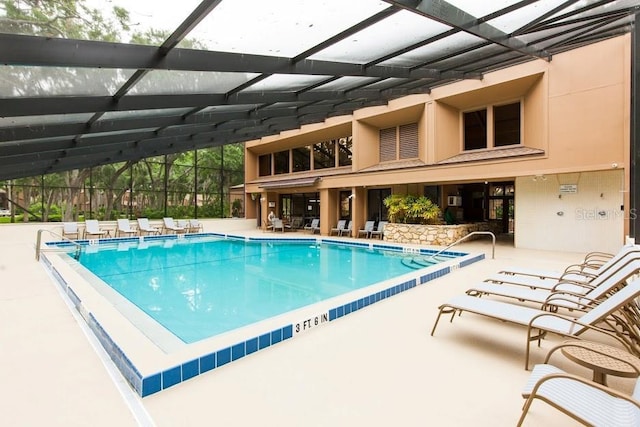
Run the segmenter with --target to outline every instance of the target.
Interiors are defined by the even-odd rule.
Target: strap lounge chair
[[[488,295],[515,299],[519,301],[533,302],[555,307],[561,307],[571,309],[580,308],[593,303],[619,287],[624,285],[627,280],[640,271],[640,258],[631,253],[628,257],[623,258],[617,267],[608,270],[596,278],[586,286],[568,282],[560,282],[550,290],[542,289],[533,289],[522,286],[510,286],[506,284],[499,284],[484,282],[478,283],[466,291],[467,295],[478,296]]]
[[[551,290],[559,283],[564,282],[572,282],[578,285],[587,286],[593,286],[593,281],[598,277],[610,273],[612,269],[617,269],[621,264],[626,262],[631,257],[640,258],[640,247],[634,246],[627,246],[620,251],[598,270],[593,273],[582,272],[575,270],[569,270],[559,279],[544,278],[522,275],[503,273],[494,274],[485,279],[486,282],[501,283],[526,286],[532,288],[537,288]]]
[[[127,219],[119,218],[117,220],[116,237],[124,235],[127,236],[137,235],[138,231],[136,229],[132,228],[129,220]]]
[[[109,235],[109,231],[101,229],[98,220],[90,219],[85,220],[85,224],[84,237],[87,238],[96,238],[94,237],[101,238]]]
[[[575,375],[567,373],[552,365],[535,365],[523,393],[527,398],[520,418],[517,425],[522,426],[535,398],[545,402],[586,426],[640,426],[640,380],[637,379],[632,395],[630,396],[608,387]]]
[[[79,237],[79,230],[78,223],[76,222],[63,222],[63,227],[62,236],[69,239],[78,239]]]
[[[358,237],[362,236],[363,234],[365,238],[369,238],[374,228],[375,222],[376,221],[366,221],[364,228],[359,230],[358,233]]]
[[[598,331],[611,337],[619,342],[631,352],[631,347],[621,333],[617,332],[621,324],[619,316],[613,322],[610,317],[627,305],[635,304],[634,299],[640,296],[640,279],[636,279],[613,294],[600,301],[598,305],[590,305],[590,310],[585,313],[574,313],[570,316],[506,302],[464,295],[455,297],[439,307],[439,313],[434,324],[431,334],[433,336],[442,314],[452,314],[451,323],[458,313],[467,312],[485,316],[503,321],[522,325],[527,327],[527,339],[525,361],[525,370],[529,367],[530,346],[532,341],[539,341],[545,336],[547,332],[569,337],[576,337],[589,330]],[[608,327],[608,331],[598,326],[604,322]]]
[[[317,232],[315,231],[320,232],[320,228],[319,224],[320,220],[316,218],[312,220],[311,224],[308,225],[304,227],[304,230],[308,230],[313,234],[315,234]]]
[[[186,231],[185,227],[180,226],[174,222],[174,219],[170,217],[164,217],[163,220],[163,233],[172,232],[177,234],[178,233],[185,233]]]
[[[496,277],[498,282],[501,280],[505,282],[519,284],[527,281],[536,280],[541,284],[553,282],[565,279],[577,281],[588,282],[593,278],[605,272],[612,267],[623,258],[630,254],[640,254],[640,246],[632,245],[627,245],[615,254],[609,254],[602,252],[592,252],[586,255],[583,263],[570,265],[563,272],[525,268],[511,267],[501,270]]]
[[[330,235],[332,235],[335,233],[337,236],[346,226],[347,220],[339,220],[337,223],[336,227],[331,229],[330,231]]]
[[[387,223],[387,221],[380,221],[377,226],[375,230],[370,231],[370,236],[371,238],[376,237],[383,239],[384,235],[384,229]]]
[[[586,255],[581,263],[569,265],[564,271],[548,270],[534,269],[520,266],[508,267],[500,271],[500,273],[537,277],[543,279],[554,279],[558,280],[569,270],[578,269],[589,273],[593,273],[598,270],[616,255],[604,252],[591,252]],[[633,248],[633,244],[622,248],[621,251],[625,251],[629,248]]]
[[[145,234],[149,235],[154,234],[160,234],[160,230],[157,228],[150,225],[148,218],[137,218],[138,229],[141,236]]]

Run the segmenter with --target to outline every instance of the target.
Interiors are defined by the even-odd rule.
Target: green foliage
[[[394,223],[425,224],[431,223],[438,219],[441,215],[440,208],[428,198],[423,196],[392,194],[384,199],[383,202],[387,208],[389,220]]]

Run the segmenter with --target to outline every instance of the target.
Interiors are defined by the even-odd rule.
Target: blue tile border
[[[133,363],[113,340],[94,316],[83,306],[82,301],[44,254],[41,257],[41,262],[51,273],[101,344],[115,365],[134,390],[142,397],[149,396],[187,380],[216,369],[276,344],[293,338],[294,324],[288,324],[273,330],[201,356],[178,365],[149,375],[143,376]],[[415,278],[393,285],[387,288],[329,309],[327,314],[330,322],[383,300],[450,273],[454,268],[447,266]],[[187,234],[186,239],[208,236],[254,241],[295,241],[307,243],[325,243],[397,251],[403,251],[403,247],[397,245],[375,244],[316,238],[285,239],[275,238],[249,238],[212,233]],[[139,238],[102,238],[97,244],[106,244],[116,242],[138,242]],[[485,258],[484,253],[460,261],[455,268],[469,265]],[[161,236],[145,236],[145,240],[178,239],[175,235]],[[433,254],[437,251],[424,249],[415,252],[421,255]],[[441,255],[450,255],[464,256],[469,254],[460,252],[445,252]],[[71,246],[67,243],[48,242],[47,245],[64,246]],[[77,240],[82,244],[88,244],[89,240]]]

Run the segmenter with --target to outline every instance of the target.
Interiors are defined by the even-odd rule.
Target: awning
[[[262,183],[258,185],[260,188],[267,189],[287,188],[296,187],[300,187],[313,186],[321,178],[317,177],[311,177],[309,178],[303,178],[284,180],[274,181]]]

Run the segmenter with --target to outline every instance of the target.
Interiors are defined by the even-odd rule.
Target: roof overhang
[[[295,187],[304,187],[313,186],[321,179],[318,177],[311,177],[307,178],[303,178],[274,181],[262,183],[258,185],[261,188],[269,190],[270,189],[290,188]]]

